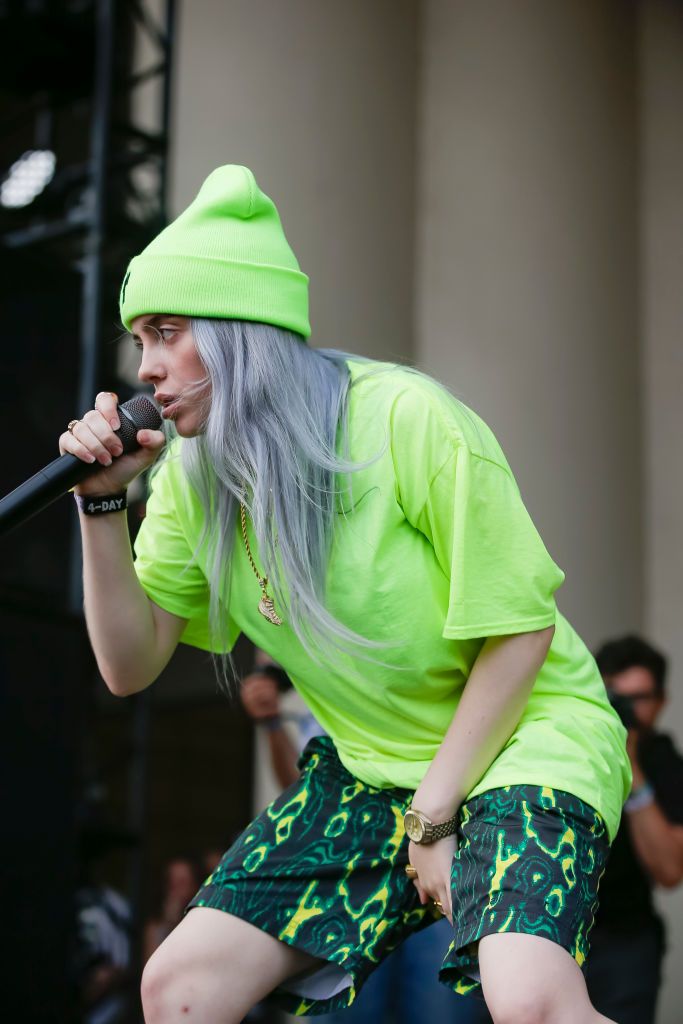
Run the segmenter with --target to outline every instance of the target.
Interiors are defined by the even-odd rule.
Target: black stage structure
[[[6,493],[56,456],[55,441],[67,420],[89,408],[98,389],[115,389],[124,400],[132,386],[120,376],[116,295],[127,262],[165,223],[174,2],[135,0],[0,0],[0,241],[4,394],[0,409],[0,428],[4,441],[1,493]],[[96,667],[88,648],[82,614],[80,548],[71,501],[68,497],[0,541],[0,671],[6,790],[2,829],[5,922],[13,953],[4,1000],[4,1016],[28,1024],[86,1020],[77,978],[79,957],[73,903],[85,857],[108,846],[127,851],[127,895],[134,910],[141,907],[149,706],[147,693],[127,700],[118,773],[126,772],[127,796],[115,822],[101,810],[99,793],[106,784],[94,745]],[[135,115],[142,89],[151,94],[143,126]],[[137,998],[131,994],[125,1019],[138,1020]],[[130,994],[138,987],[134,970],[129,979]],[[132,504],[131,527],[140,511]]]

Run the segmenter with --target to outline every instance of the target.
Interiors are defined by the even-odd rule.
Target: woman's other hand
[[[450,882],[452,860],[457,848],[457,837],[452,835],[428,844],[417,844],[411,841],[409,845],[409,861],[418,873],[413,882],[423,905],[433,900],[441,904],[444,913],[452,925],[452,907]]]

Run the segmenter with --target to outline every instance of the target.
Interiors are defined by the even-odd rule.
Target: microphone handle
[[[5,534],[21,523],[37,514],[93,472],[103,468],[100,463],[87,463],[67,452],[51,462],[11,492],[0,501],[0,534]]]
[[[99,462],[87,463],[67,452],[44,467],[0,501],[0,535],[6,533],[42,510],[81,481],[103,468]],[[148,396],[139,394],[118,407],[120,427],[114,432],[123,445],[123,455],[138,449],[137,432],[141,429],[158,429],[161,423],[161,415]]]

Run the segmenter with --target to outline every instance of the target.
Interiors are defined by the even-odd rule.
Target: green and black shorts
[[[403,939],[434,922],[434,910],[420,905],[414,885],[404,873],[409,848],[401,820],[413,794],[404,789],[377,789],[360,782],[343,767],[329,738],[317,737],[308,744],[301,759],[302,776],[263,812],[235,842],[188,906],[217,908],[240,917],[273,936],[324,961],[320,969],[281,987],[271,997],[285,1009],[299,1015],[323,1013],[350,1005],[373,970]],[[454,937],[438,973],[441,981],[458,993],[480,990],[477,953],[479,939],[490,933],[521,932],[546,937],[563,946],[582,967],[589,949],[588,939],[597,905],[598,884],[608,858],[609,842],[603,819],[594,809],[569,793],[532,785],[515,785],[489,791],[463,804],[451,878]]]

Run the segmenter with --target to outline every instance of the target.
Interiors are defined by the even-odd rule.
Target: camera
[[[284,693],[293,688],[290,680],[284,669],[277,665],[273,664],[256,667],[254,671],[269,677],[276,683],[279,691]]]
[[[637,719],[635,715],[633,702],[629,697],[612,693],[608,693],[609,700],[619,717],[625,728],[636,728],[638,724]]]

